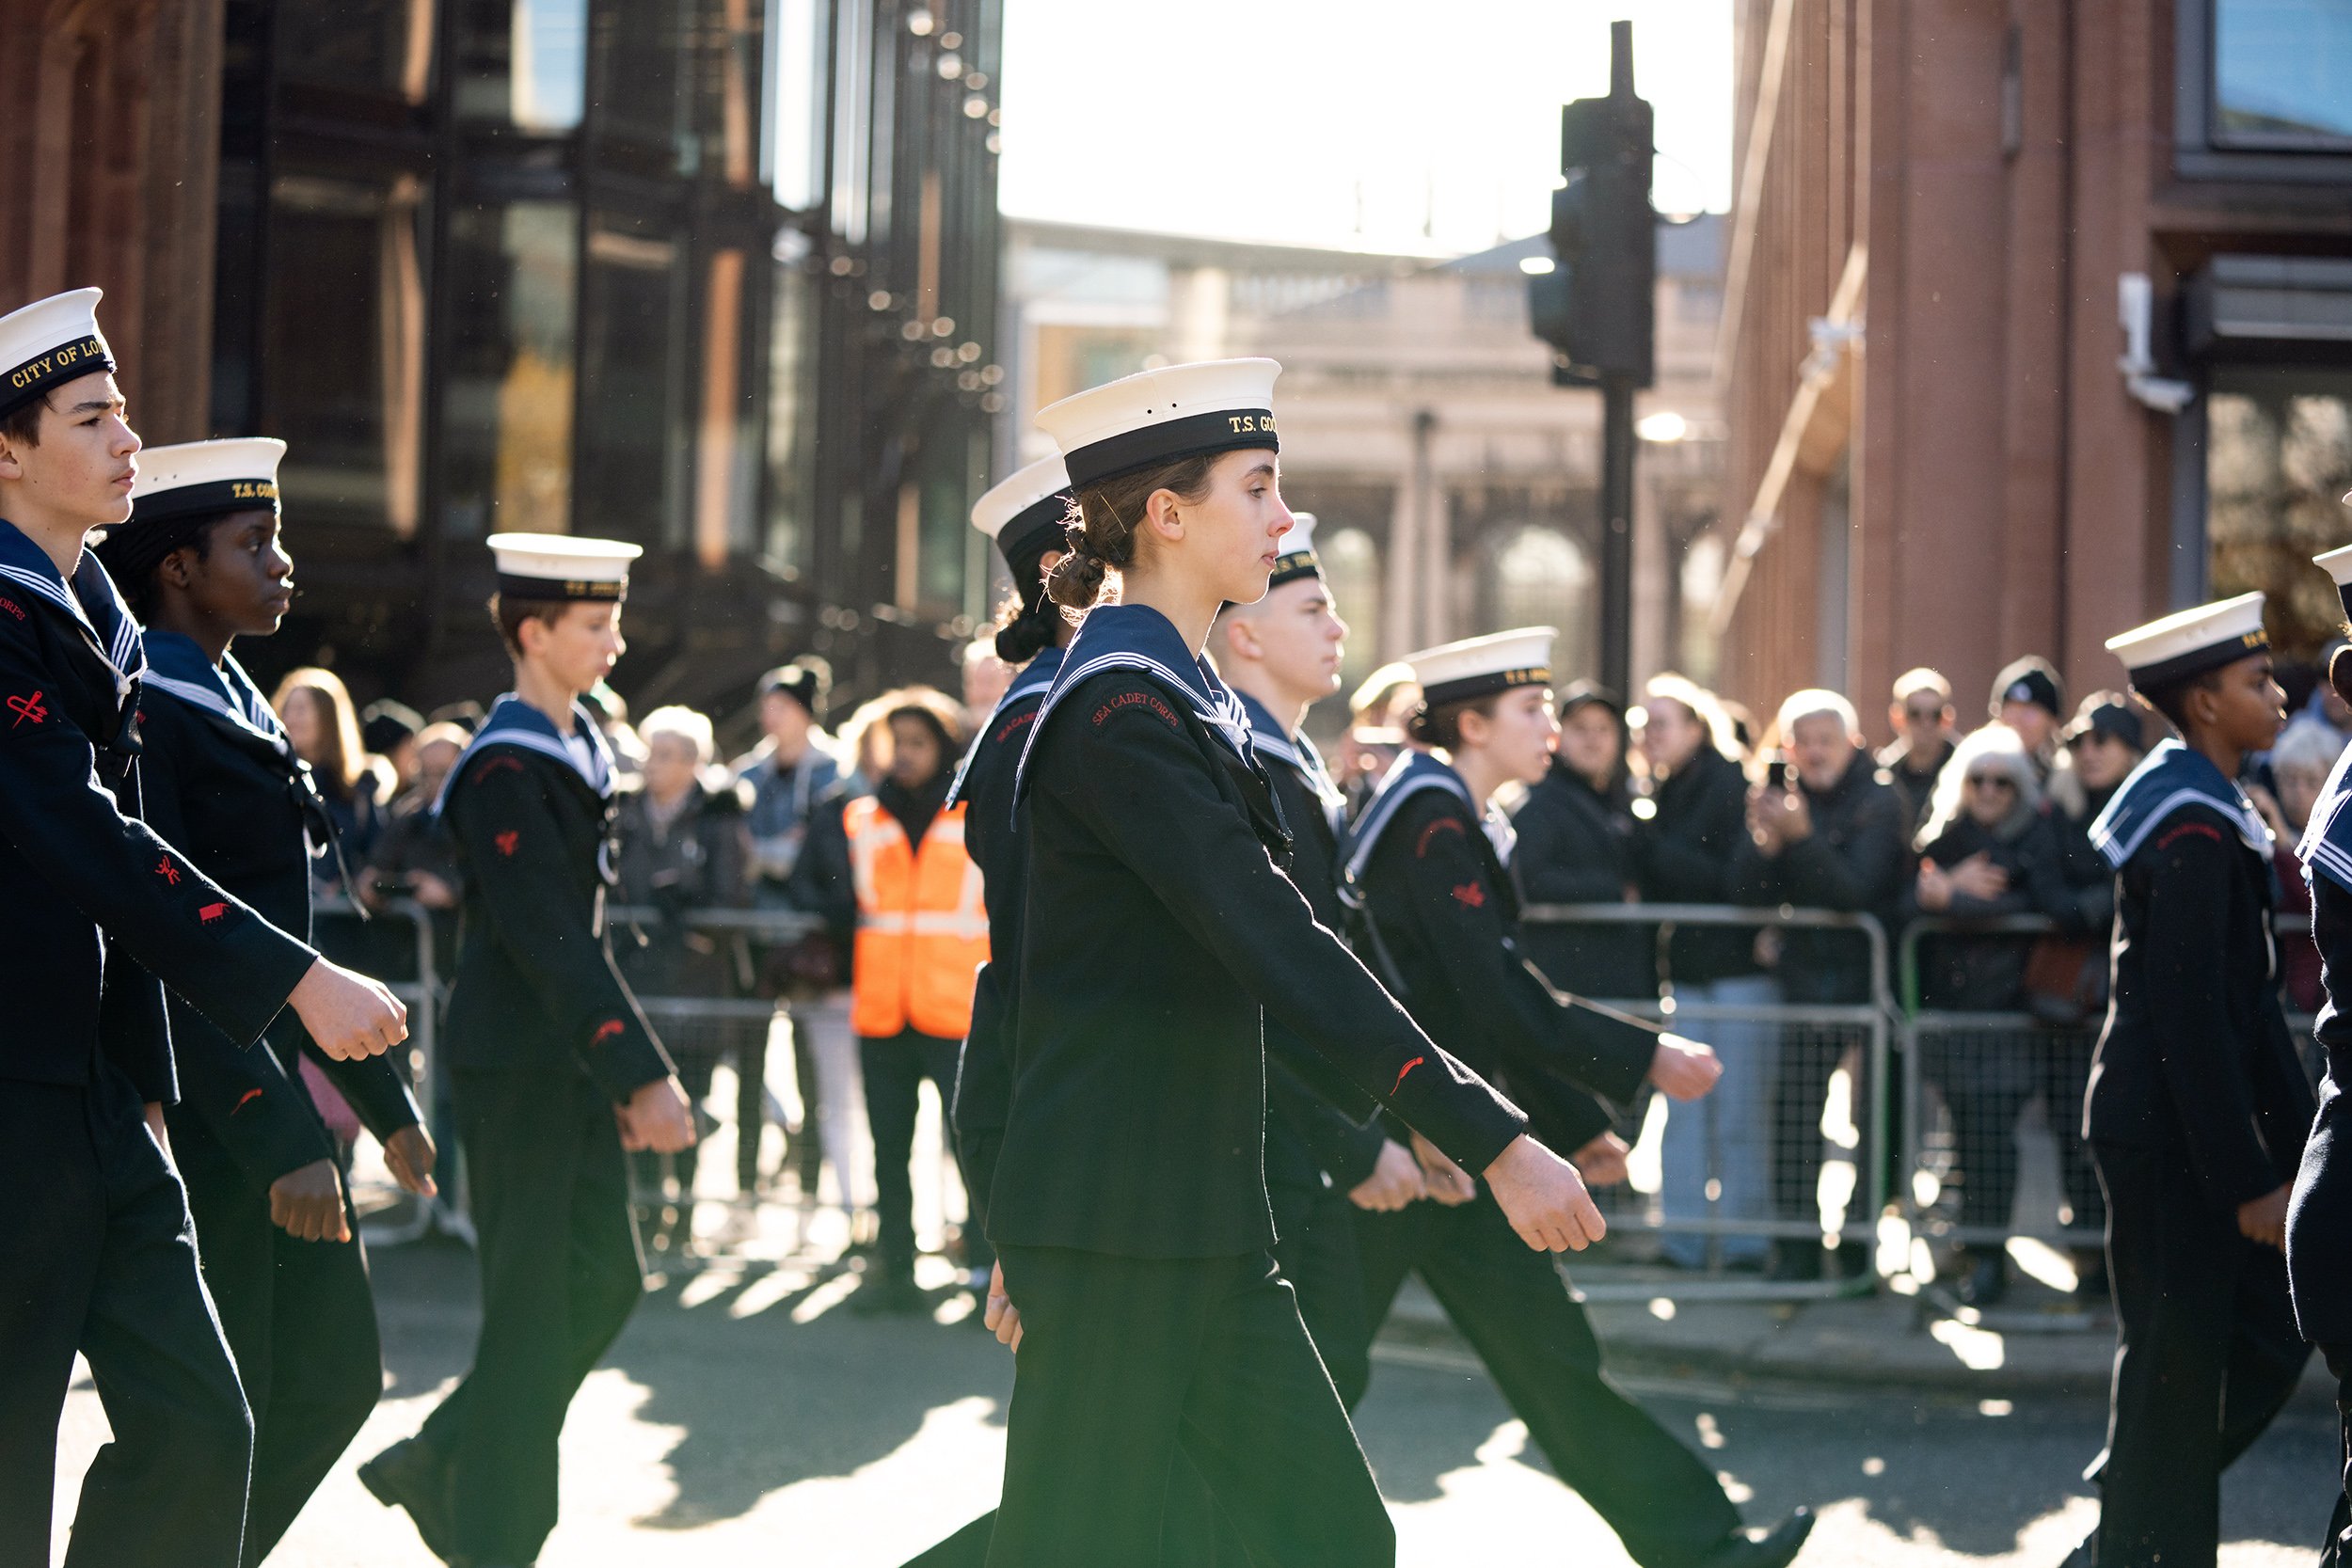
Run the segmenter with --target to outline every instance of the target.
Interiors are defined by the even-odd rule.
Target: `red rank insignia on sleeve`
[[[201,922],[206,925],[214,924],[224,918],[228,911],[228,905],[224,903],[214,903],[201,906],[198,911]]]
[[[153,869],[156,874],[167,881],[167,885],[176,885],[182,876],[167,855],[161,858]]]
[[[509,829],[494,835],[494,842],[501,856],[512,858],[518,845],[519,837],[518,831]]]
[[[48,711],[43,704],[44,691],[37,690],[29,696],[12,695],[6,698],[6,706],[14,716],[10,725],[11,731],[29,719],[38,725],[45,721]]]
[[[1483,886],[1472,880],[1451,889],[1451,896],[1467,907],[1474,909],[1483,907],[1486,899]]]
[[[611,1019],[600,1023],[593,1033],[590,1044],[592,1048],[600,1045],[606,1040],[619,1036],[625,1033],[625,1024],[617,1019]]]

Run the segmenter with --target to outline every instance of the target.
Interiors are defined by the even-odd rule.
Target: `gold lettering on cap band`
[[[1261,415],[1228,416],[1232,433],[1277,433],[1276,418],[1269,413]]]
[[[24,363],[9,373],[10,389],[24,391],[46,380],[57,378],[65,372],[88,362],[107,360],[110,356],[103,338],[89,337],[54,349],[35,359]]]

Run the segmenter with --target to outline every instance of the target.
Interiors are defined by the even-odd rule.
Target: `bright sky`
[[[1608,92],[1610,21],[1633,16],[1636,88],[1657,107],[1655,199],[1661,213],[1727,209],[1731,194],[1732,0],[1006,0],[1000,205],[1016,215],[1238,238],[1376,249],[1470,251],[1544,230],[1557,170],[1560,103]]]

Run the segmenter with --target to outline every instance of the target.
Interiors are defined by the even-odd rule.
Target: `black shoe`
[[[1785,1568],[1795,1559],[1805,1543],[1816,1521],[1810,1510],[1800,1507],[1779,1526],[1759,1538],[1738,1532],[1704,1559],[1702,1568]]]
[[[908,1315],[930,1312],[932,1303],[911,1277],[894,1275],[867,1278],[850,1300],[850,1309],[854,1316]]]
[[[417,1437],[396,1443],[358,1467],[358,1477],[369,1492],[384,1506],[406,1509],[426,1548],[448,1562],[457,1561],[451,1554],[453,1528],[447,1493],[446,1466],[441,1457]]]
[[[2005,1298],[2010,1284],[2005,1255],[1997,1251],[1976,1254],[1971,1266],[1959,1284],[1956,1293],[1963,1305],[1979,1308],[1995,1306]]]

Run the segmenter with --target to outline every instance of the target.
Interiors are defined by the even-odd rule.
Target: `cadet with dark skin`
[[[342,1063],[315,1050],[291,1017],[246,1051],[175,997],[169,1016],[183,1097],[166,1115],[200,1244],[204,1271],[254,1418],[255,1437],[244,1562],[259,1563],[276,1544],[378,1401],[383,1369],[367,1272],[331,1135],[289,1062],[304,1052],[324,1069],[383,1145],[388,1165],[409,1191],[431,1196],[436,1156],[402,1069],[390,1055]],[[280,442],[233,439],[148,451],[132,515],[98,549],[145,623],[150,672],[141,715],[146,818],[198,867],[286,931],[309,933],[311,841],[329,854],[327,817],[268,705],[229,650],[235,638],[270,636],[290,608],[294,584],[276,505],[211,511],[222,483],[273,494]]]
[[[2282,1251],[2289,1191],[2313,1112],[2312,1094],[2287,1032],[2275,982],[2269,834],[2234,781],[2248,752],[2268,748],[2285,721],[2255,594],[2169,617],[2108,642],[2131,671],[2133,684],[2182,734],[2150,752],[2093,825],[2092,841],[2119,873],[2113,999],[2092,1065],[2083,1123],[2107,1199],[2107,1257],[2119,1327],[2106,1449],[2090,1469],[2104,1494],[2091,1561],[2103,1568],[2209,1568],[2217,1556],[2219,1474],[2264,1431],[2292,1390],[2309,1354],[2295,1328]]]

